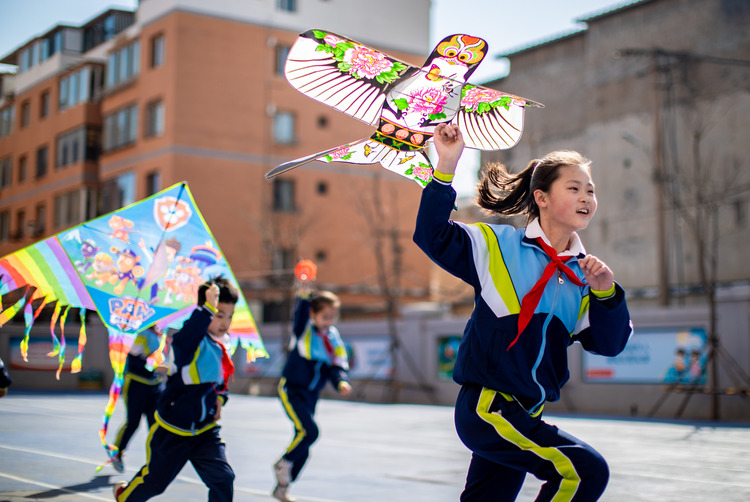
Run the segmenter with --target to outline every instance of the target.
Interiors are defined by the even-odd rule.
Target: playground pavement
[[[317,417],[321,432],[309,462],[291,493],[300,502],[373,502],[458,501],[471,455],[455,435],[452,407],[398,404],[390,405],[322,399],[318,404]],[[601,500],[613,502],[737,502],[750,500],[750,425],[652,421],[613,418],[551,415],[545,419],[597,448],[609,462],[611,473],[610,484]],[[146,422],[140,426],[125,455],[126,472],[118,475],[109,464],[97,473],[95,468],[107,458],[98,436],[107,394],[53,394],[13,392],[12,387],[8,396],[0,400],[0,502],[40,500],[55,502],[112,501],[112,482],[130,479],[145,460]],[[235,472],[235,501],[270,501],[274,480],[271,467],[292,438],[292,428],[277,398],[234,395],[225,408],[221,422],[229,461]],[[207,490],[189,464],[162,495],[153,500],[186,502],[207,500]],[[529,475],[518,501],[533,501],[541,482]],[[108,437],[112,438],[123,419],[122,401],[113,414]]]

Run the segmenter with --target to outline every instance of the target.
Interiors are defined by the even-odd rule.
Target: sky
[[[490,45],[488,55],[472,76],[471,83],[480,83],[504,76],[508,69],[506,62],[497,58],[498,54],[506,53],[570,33],[584,27],[575,21],[631,3],[634,0],[432,0],[430,16],[432,45],[448,34],[463,33],[481,37]],[[109,8],[135,9],[138,0],[0,0],[0,57],[7,55],[27,41],[59,24],[81,25]],[[470,195],[474,190],[479,161],[478,150],[466,150],[459,165],[454,185],[460,195]],[[0,71],[12,68],[0,64]]]

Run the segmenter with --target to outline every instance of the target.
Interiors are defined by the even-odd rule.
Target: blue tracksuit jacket
[[[175,371],[171,373],[157,407],[157,422],[172,433],[185,436],[197,435],[217,425],[214,419],[217,397],[221,397],[225,404],[228,399],[227,382],[224,382],[222,363],[222,350],[218,343],[206,331],[212,320],[212,313],[204,308],[196,308],[183,326],[173,337],[171,348],[173,350]]]
[[[589,293],[589,286],[579,287],[563,277],[554,276],[549,282],[529,324],[512,348],[507,348],[516,337],[518,316],[522,299],[541,276],[549,258],[532,238],[543,235],[537,221],[531,223],[527,229],[516,229],[507,225],[465,224],[448,220],[457,195],[450,185],[433,179],[423,191],[413,240],[435,263],[475,288],[475,306],[459,346],[453,377],[458,384],[474,384],[511,395],[530,413],[540,409],[544,402],[559,400],[560,390],[568,379],[567,347],[578,340],[585,350],[607,356],[615,356],[623,350],[632,332],[632,328],[622,288],[617,284],[614,298],[602,300]],[[575,257],[566,263],[583,282],[584,277]],[[578,238],[574,235],[576,257],[584,257],[584,251]]]
[[[333,350],[333,355],[329,355],[321,337],[315,333],[315,329],[310,319],[310,300],[301,298],[297,298],[294,315],[293,330],[294,335],[293,344],[282,374],[286,381],[286,385],[302,388],[317,396],[328,381],[337,389],[340,381],[347,381],[347,373],[349,369],[346,349],[338,331],[335,327],[331,326],[325,335]]]

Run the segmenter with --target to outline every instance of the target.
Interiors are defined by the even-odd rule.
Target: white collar
[[[573,232],[569,244],[568,249],[558,254],[558,256],[577,256],[580,254],[587,254],[580,238],[576,232]],[[525,236],[531,239],[542,238],[546,244],[551,245],[540,224],[538,218],[534,218],[525,228]]]

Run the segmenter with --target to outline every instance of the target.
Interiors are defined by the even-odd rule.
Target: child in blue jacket
[[[296,302],[293,321],[293,340],[278,388],[278,392],[286,413],[294,425],[295,435],[286,452],[274,465],[277,484],[272,495],[282,502],[292,501],[287,492],[289,485],[297,479],[309,455],[309,449],[318,437],[319,431],[313,416],[320,392],[328,381],[344,396],[350,393],[351,387],[347,379],[348,361],[346,350],[338,331],[333,324],[337,320],[340,302],[336,295],[326,291],[320,292],[311,297],[309,282],[302,281]]]
[[[462,385],[455,408],[455,423],[459,437],[473,453],[461,501],[513,501],[518,496],[527,472],[545,481],[536,501],[595,501],[603,494],[610,474],[604,458],[590,446],[541,420],[544,402],[558,400],[562,387],[568,379],[567,347],[578,341],[585,350],[607,356],[619,355],[633,332],[623,290],[615,281],[611,269],[599,259],[586,253],[576,231],[586,228],[597,206],[588,160],[576,152],[558,151],[530,162],[525,170],[514,176],[502,166],[489,166],[480,181],[477,202],[482,208],[498,215],[528,214],[526,228],[481,223],[469,225],[449,220],[456,194],[450,185],[464,143],[458,126],[442,124],[435,128],[434,142],[440,158],[431,181],[423,191],[413,241],[436,263],[475,288],[475,307],[461,340],[453,375],[456,382]]]
[[[150,428],[155,421],[155,413],[158,399],[163,387],[164,377],[168,369],[164,363],[158,364],[154,367],[149,367],[149,357],[158,351],[165,351],[166,345],[162,347],[162,333],[157,328],[153,327],[140,332],[137,336],[129,352],[126,360],[122,392],[126,409],[126,420],[118,431],[114,445],[119,450],[112,458],[112,464],[117,472],[124,473],[124,465],[123,456],[131,438],[138,428],[144,415]]]
[[[219,276],[198,287],[197,307],[181,329],[173,335],[171,348],[175,360],[166,387],[159,399],[154,424],[150,429],[147,441],[147,462],[129,483],[119,482],[114,484],[115,500],[122,502],[138,502],[147,500],[162,493],[189,460],[209,490],[207,499],[213,502],[230,502],[233,498],[234,473],[226,458],[225,445],[219,434],[221,411],[228,398],[227,383],[235,368],[227,351],[229,341],[227,334],[238,298],[238,292],[228,280]]]

